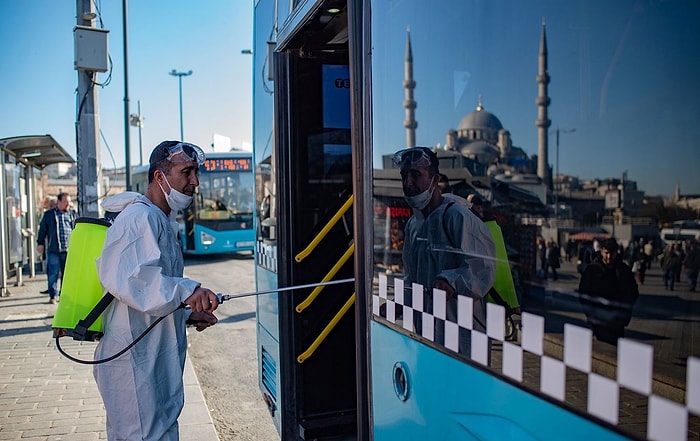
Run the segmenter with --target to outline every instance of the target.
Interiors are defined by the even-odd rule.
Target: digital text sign
[[[209,172],[228,171],[247,171],[252,169],[252,162],[251,158],[223,158],[219,159],[205,159],[203,166],[204,170]]]

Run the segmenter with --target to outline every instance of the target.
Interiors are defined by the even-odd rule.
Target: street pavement
[[[23,286],[8,286],[10,296],[0,298],[0,440],[45,441],[71,440],[76,441],[106,439],[105,424],[105,411],[92,374],[92,366],[71,361],[60,354],[52,337],[52,321],[57,305],[48,303],[48,295],[39,293],[47,287],[46,274],[38,274],[34,279],[23,278]],[[189,358],[186,363],[184,375],[185,393],[185,405],[179,420],[180,436],[181,440],[214,441],[219,440],[197,378]],[[76,358],[92,360],[96,342],[77,342],[69,338],[62,338],[60,342],[63,350]]]

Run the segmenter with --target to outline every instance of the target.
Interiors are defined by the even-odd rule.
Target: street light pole
[[[180,72],[174,69],[169,72],[170,75],[178,77],[179,87],[179,101],[180,123],[180,141],[184,141],[183,120],[183,116],[182,95],[182,77],[189,76],[193,73],[192,69],[186,72]]]
[[[559,173],[559,143],[560,133],[571,133],[576,131],[575,127],[572,129],[568,129],[560,130],[558,126],[554,131],[556,135],[556,154],[555,173],[555,177],[560,180]],[[553,179],[552,185],[553,184],[555,200],[555,219],[559,220],[558,219],[558,194],[561,188],[561,181],[559,183],[560,185],[556,185]]]
[[[142,150],[142,135],[143,121],[144,119],[141,113],[140,100],[138,100],[137,103],[138,114],[130,114],[130,125],[133,126],[138,127],[139,143],[139,166],[143,165],[142,157],[143,159]]]

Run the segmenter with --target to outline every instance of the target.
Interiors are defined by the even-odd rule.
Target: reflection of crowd
[[[695,240],[687,240],[683,242],[678,242],[668,245],[660,257],[660,265],[663,272],[664,287],[673,291],[676,283],[681,281],[681,276],[684,270],[689,291],[695,291],[697,286],[698,274],[700,267],[700,244]]]
[[[599,256],[584,269],[579,285],[579,299],[589,324],[593,328],[593,333],[598,340],[616,345],[619,338],[624,337],[624,329],[631,320],[633,307],[639,295],[637,283],[631,270],[624,262],[619,251],[619,246],[615,239],[606,239],[600,245]]]

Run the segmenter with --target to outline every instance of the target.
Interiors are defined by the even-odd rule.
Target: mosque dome
[[[477,106],[476,110],[464,116],[461,120],[458,126],[458,131],[464,130],[483,129],[492,130],[496,132],[503,129],[503,127],[499,119],[494,115],[489,112],[484,110],[481,101]]]

